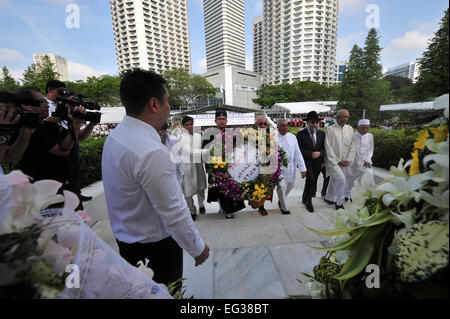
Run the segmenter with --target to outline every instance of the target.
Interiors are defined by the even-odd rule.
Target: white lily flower
[[[406,228],[407,229],[411,228],[414,225],[417,212],[417,208],[414,208],[408,211],[402,212],[398,214],[391,212],[391,214],[395,216],[392,220],[392,221],[395,225],[399,225],[404,224]]]

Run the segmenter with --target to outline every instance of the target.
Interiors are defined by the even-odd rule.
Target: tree
[[[0,91],[12,92],[16,90],[20,85],[11,75],[7,67],[5,65],[2,70],[2,77],[0,80]]]
[[[216,90],[211,83],[210,83],[204,78],[199,75],[192,75],[182,68],[176,68],[171,70],[167,70],[163,73],[163,77],[167,80],[170,98],[169,103],[173,109],[181,108],[182,106],[191,107],[195,107],[196,100],[207,98],[211,98],[215,96]]]
[[[352,50],[350,59],[342,84],[342,90],[338,105],[339,108],[345,108],[349,110],[350,114],[350,124],[354,126],[363,115],[367,118],[375,121],[379,120],[379,108],[382,104],[389,103],[392,99],[392,95],[389,82],[385,81],[382,76],[382,67],[379,61],[382,48],[379,45],[379,39],[375,29],[371,29],[366,39],[364,50],[355,45]]]
[[[46,85],[49,80],[56,79],[60,76],[58,72],[54,71],[54,65],[48,56],[44,56],[43,61],[37,64],[33,64],[28,67],[24,73],[22,81],[23,86],[32,86],[38,88],[41,92],[45,94]]]
[[[449,92],[449,10],[447,9],[441,21],[439,30],[435,34],[422,56],[418,61],[420,65],[420,73],[416,85],[416,95],[417,99],[424,101],[424,100],[434,98]]]
[[[390,75],[385,77],[384,76],[384,80],[390,83],[390,88],[392,92],[394,97],[393,99],[395,103],[402,103],[415,102],[415,98],[413,97],[414,93],[414,85],[411,80],[411,79],[404,77]]]
[[[298,90],[292,85],[288,83],[283,83],[279,85],[266,85],[260,88],[256,93],[259,98],[253,99],[253,102],[260,105],[263,109],[267,108],[271,108],[274,104],[279,103],[298,102]]]

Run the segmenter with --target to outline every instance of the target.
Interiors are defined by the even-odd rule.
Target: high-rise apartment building
[[[206,52],[207,70],[209,70],[226,65],[231,65],[245,69],[245,31],[244,8],[244,0],[204,0],[204,14],[205,32]]]
[[[297,80],[303,81],[308,80],[325,84],[334,84],[338,17],[339,0],[264,0],[263,31],[263,76],[265,84],[277,84],[285,82],[291,83]]]
[[[67,60],[64,58],[57,55],[50,53],[46,53],[48,54],[35,54],[33,55],[33,59],[35,64],[38,65],[42,63],[45,56],[48,56],[50,60],[53,64],[53,70],[59,74],[58,80],[63,81],[68,81],[70,80],[68,67]]]
[[[254,19],[253,22],[253,71],[257,73],[262,74],[263,63],[262,59],[263,55],[263,16],[261,16]]]
[[[344,75],[348,62],[349,61],[341,60],[337,60],[335,64],[335,75],[334,79],[335,84],[340,83],[341,83],[344,77]]]
[[[407,63],[390,68],[389,68],[384,72],[384,76],[388,76],[389,75],[402,77],[409,78],[415,84],[420,73],[420,64],[416,62],[409,62],[411,63]]]
[[[110,5],[119,73],[136,67],[153,70],[158,73],[175,68],[182,68],[189,72],[191,71],[191,63],[187,8],[186,0],[110,0]]]

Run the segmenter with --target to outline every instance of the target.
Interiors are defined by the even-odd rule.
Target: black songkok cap
[[[227,119],[227,111],[225,109],[219,108],[220,109],[216,109],[215,119],[217,119],[217,117],[221,116],[225,116]]]

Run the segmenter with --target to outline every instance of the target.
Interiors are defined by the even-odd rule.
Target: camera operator
[[[69,120],[66,121],[69,129],[65,129],[62,125],[62,118],[55,116],[50,116],[37,128],[35,133],[31,137],[30,144],[23,156],[20,162],[20,166],[23,172],[36,180],[51,179],[59,181],[63,183],[63,188],[71,191],[77,194],[77,190],[74,182],[73,167],[71,160],[69,156],[80,133],[81,124],[85,121],[79,118],[73,117],[73,113],[78,112],[82,114],[86,113],[83,106],[78,106],[73,109],[69,107],[64,110],[68,113],[62,115]]]
[[[72,163],[73,182],[74,192],[76,188],[76,193],[80,198],[81,202],[82,201],[93,199],[90,197],[86,197],[81,194],[80,186],[81,174],[80,154],[79,141],[84,141],[90,136],[95,125],[92,121],[82,129],[80,130],[79,134],[78,139],[75,143],[70,154],[70,158]],[[63,82],[56,80],[49,80],[46,85],[47,100],[49,103],[49,116],[52,116],[52,113],[56,111],[57,105],[57,97],[67,97],[68,99],[72,99],[72,96],[64,96],[66,86]],[[67,121],[61,121],[60,124],[63,128],[68,129]]]
[[[0,159],[10,162],[16,162],[20,161],[30,142],[30,138],[38,126],[48,115],[48,105],[46,100],[38,89],[29,87],[16,90],[14,94],[7,93],[3,93],[2,98],[9,99],[15,103],[1,103],[0,117],[2,120],[0,123],[0,131],[2,131],[2,127],[9,126],[9,130],[0,132],[0,142],[1,148],[0,155]]]

